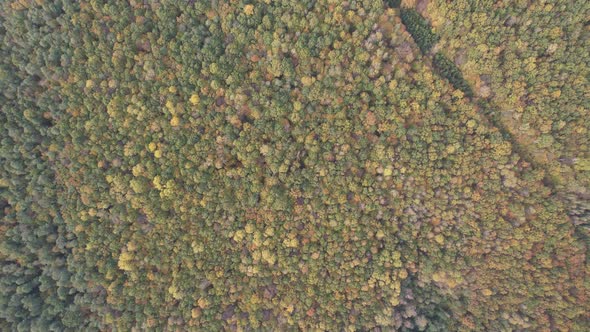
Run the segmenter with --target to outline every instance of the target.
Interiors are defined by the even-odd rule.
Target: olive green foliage
[[[590,14],[590,2],[557,0],[526,2],[514,2],[474,1],[464,0],[452,2],[437,0],[428,3],[422,12],[432,24],[435,32],[440,37],[439,50],[455,62],[478,96],[491,99],[504,126],[510,130],[521,145],[526,146],[537,162],[545,165],[561,191],[587,192],[590,187],[590,171],[585,166],[590,159],[590,105],[589,90],[590,64],[588,18]]]
[[[465,80],[462,75],[460,71],[453,62],[448,59],[447,57],[440,53],[436,53],[433,57],[433,64],[435,68],[439,71],[440,75],[449,80],[450,83],[457,89],[462,91],[465,95],[469,97],[473,96],[473,92],[470,86]]]
[[[400,12],[400,16],[403,23],[413,37],[422,52],[425,53],[429,52],[432,48],[438,41],[438,36],[434,33],[433,33],[430,25],[416,10],[409,8],[402,8]]]
[[[0,217],[0,329],[22,331],[114,331],[151,330],[321,331],[582,330],[588,312],[585,241],[564,205],[544,182],[545,172],[523,159],[513,143],[483,116],[479,106],[435,71],[404,28],[398,12],[376,1],[65,1],[5,1],[1,5]],[[584,220],[586,205],[579,204],[575,217]]]
[[[75,299],[78,293],[72,283],[67,261],[76,242],[59,212],[59,194],[63,189],[56,179],[50,160],[56,155],[53,143],[53,115],[63,111],[56,84],[49,82],[60,75],[60,58],[66,51],[63,47],[66,38],[55,30],[62,11],[58,6],[49,6],[28,11],[14,11],[5,1],[2,5],[0,25],[0,108],[0,330],[38,331],[63,330],[68,326],[83,328],[85,323],[78,319],[80,311]]]

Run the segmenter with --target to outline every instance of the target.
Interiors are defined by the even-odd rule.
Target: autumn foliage
[[[542,47],[489,28],[521,6],[482,4],[482,8],[501,6],[493,20],[463,1],[454,15],[448,2],[432,1],[415,11],[387,7],[396,1],[241,1],[62,1],[7,1],[0,4],[0,218],[0,330],[31,331],[231,330],[412,331],[562,330],[582,331],[588,328],[587,227],[588,223],[587,182],[587,91],[583,91],[588,62],[570,59],[562,46],[579,51],[585,39],[558,41],[562,33],[583,35],[589,30],[577,16],[573,23],[556,20],[541,41],[553,55],[530,57]],[[514,122],[492,122],[478,98],[513,115],[532,132],[532,143],[514,133]],[[557,11],[570,18],[575,9],[532,5],[531,30]],[[546,181],[549,176],[575,179],[572,189]],[[465,18],[478,34],[458,34]],[[456,61],[463,47],[468,49],[466,62]],[[412,36],[415,31],[427,33],[422,42]],[[568,164],[556,176],[556,163]],[[419,29],[406,26],[409,21],[419,22]],[[481,63],[472,59],[484,53]]]

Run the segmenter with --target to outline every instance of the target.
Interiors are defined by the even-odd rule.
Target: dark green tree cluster
[[[411,8],[404,8],[406,7],[400,9],[400,16],[403,23],[408,31],[413,37],[420,49],[424,53],[428,53],[438,41],[438,36],[433,32],[429,22],[425,19],[415,10]]]
[[[422,53],[428,54],[439,39],[437,35],[433,33],[429,23],[414,8],[404,8],[401,8],[400,15],[402,22],[406,27],[414,40],[418,45]],[[455,88],[463,92],[467,97],[473,97],[473,92],[468,82],[463,77],[462,73],[452,61],[447,58],[444,54],[438,52],[433,55],[432,63],[434,67],[442,77],[446,78]],[[392,4],[388,2],[387,5],[392,9]]]
[[[388,7],[391,8],[399,8],[401,4],[401,0],[386,0],[385,2]]]
[[[385,8],[380,1],[355,1],[70,1],[18,1],[2,4],[2,81],[0,204],[1,211],[0,329],[17,331],[194,330],[446,331],[451,330],[583,330],[588,311],[585,244],[568,217],[564,205],[543,182],[544,172],[524,160],[503,133],[484,118],[477,105],[430,67],[404,28],[398,11]]]
[[[449,80],[450,83],[457,89],[465,93],[465,95],[469,97],[473,96],[473,92],[469,84],[465,80],[461,72],[454,63],[450,60],[444,55],[440,53],[436,53],[433,57],[433,64],[435,68],[439,71],[440,75]]]

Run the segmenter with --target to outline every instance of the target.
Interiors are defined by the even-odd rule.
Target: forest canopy
[[[590,329],[590,308],[587,248],[590,234],[589,69],[590,4],[583,1],[383,1],[363,0],[69,1],[18,0],[0,2],[0,331],[112,331],[151,330],[246,331],[582,331]]]

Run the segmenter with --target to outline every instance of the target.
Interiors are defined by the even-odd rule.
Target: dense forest
[[[590,2],[565,0],[501,1],[252,0],[131,1],[16,0],[0,2],[0,331],[590,331],[590,283],[587,252],[590,242]]]

